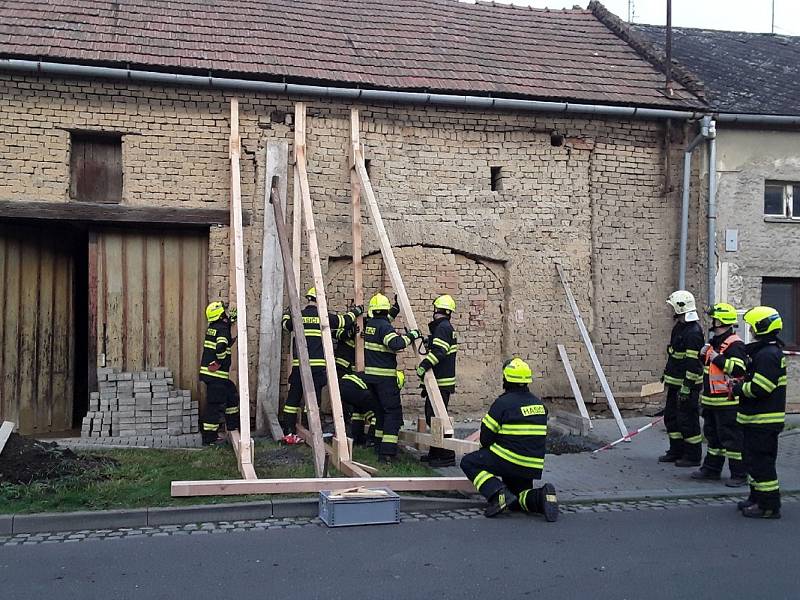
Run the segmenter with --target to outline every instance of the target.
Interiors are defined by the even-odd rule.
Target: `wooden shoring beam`
[[[10,421],[4,421],[0,427],[0,453],[2,453],[6,443],[14,429],[14,423]]]
[[[240,471],[243,477],[256,477],[252,467],[252,443],[250,427],[250,406],[247,331],[247,309],[245,292],[246,288],[241,197],[241,177],[240,166],[241,144],[239,132],[239,114],[238,99],[234,97],[231,101],[231,129],[229,147],[231,174],[231,219],[232,265],[234,272],[234,296],[238,314],[236,324],[237,335],[238,381],[240,426],[239,433],[240,439],[238,444],[233,444],[237,457]]]
[[[401,430],[399,434],[399,439],[403,442],[410,445],[418,445],[439,447],[451,450],[460,455],[466,454],[480,449],[481,447],[477,441],[466,440],[452,437],[448,438],[444,438],[439,441],[434,433],[423,433],[405,430]]]
[[[357,109],[351,109],[351,143],[354,168],[376,232],[383,259],[386,266],[404,318],[408,328],[418,329],[418,325],[397,263],[392,248],[366,168],[360,143],[356,135],[359,130],[359,115]],[[454,433],[453,423],[447,412],[433,372],[429,369],[425,372],[424,382],[435,416],[431,421],[431,429],[435,436],[435,445],[441,448],[438,430],[443,437],[452,437]]]
[[[194,481],[173,481],[171,487],[171,496],[176,497],[215,496],[229,496],[258,494],[317,493],[321,491],[347,489],[360,486],[391,489],[396,492],[429,491],[458,491],[474,493],[474,485],[465,477],[393,477],[365,479],[344,477],[346,478],[307,478],[285,479]]]
[[[573,393],[575,399],[581,416],[588,421],[589,430],[594,428],[587,409],[579,386],[570,362],[570,359],[563,344],[557,344],[558,351]]]
[[[335,447],[334,458],[337,469],[341,461],[350,462],[350,452],[344,419],[335,360],[331,329],[328,316],[328,308],[320,255],[315,226],[314,216],[306,166],[305,142],[296,149],[296,170],[299,178],[301,202],[303,209],[303,220],[305,224],[306,239],[313,275],[319,316],[322,341],[326,366],[326,373],[335,429],[335,435],[332,443]],[[305,122],[305,103],[297,103],[296,108],[295,123]]]
[[[278,236],[278,231],[274,221],[274,212],[270,207],[273,175],[279,176],[279,190],[283,214],[286,215],[288,144],[285,140],[269,140],[265,149],[265,165],[264,224],[262,241],[261,306],[260,317],[256,425],[259,431],[268,430],[274,440],[279,441],[283,434],[278,418],[282,355],[281,350],[282,329],[281,325],[284,290],[283,264]]]
[[[556,268],[567,298],[569,305],[578,327],[580,334],[588,352],[596,374],[608,403],[622,436],[627,436],[628,432],[618,408],[616,402],[594,348],[591,338],[582,318],[578,307],[569,285],[566,279],[561,265],[556,262]]]
[[[360,142],[358,115],[357,111],[351,113],[351,135],[352,143],[350,155],[351,202],[352,206],[352,257],[354,292],[354,300],[357,305],[364,305],[363,275],[361,201],[361,188],[358,175],[355,166],[355,151],[361,149]],[[355,371],[364,372],[364,338],[358,334],[355,339]],[[362,314],[357,320],[358,330],[363,332],[364,324],[364,318]]]
[[[273,208],[282,260],[284,266],[283,270],[292,321],[294,336],[298,343],[294,344],[300,364],[299,368],[304,398],[309,424],[311,428],[311,436],[303,436],[311,447],[314,460],[315,474],[319,477],[323,475],[325,455],[319,412],[318,400],[316,396],[307,348],[303,331],[303,324],[299,297],[294,276],[295,272],[287,234],[279,189],[280,185],[278,176],[274,176],[270,184],[270,202]]]

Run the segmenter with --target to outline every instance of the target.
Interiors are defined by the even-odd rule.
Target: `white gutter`
[[[67,77],[79,77],[171,85],[247,91],[296,96],[311,96],[365,102],[386,102],[404,104],[477,108],[532,112],[575,113],[625,118],[690,120],[702,118],[703,112],[605,105],[511,99],[491,97],[420,93],[366,89],[317,86],[170,73],[15,59],[0,59],[0,71],[8,71]]]

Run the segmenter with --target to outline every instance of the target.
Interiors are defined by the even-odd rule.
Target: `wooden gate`
[[[195,232],[154,231],[145,233],[119,230],[103,230],[90,237],[89,258],[90,304],[97,307],[90,319],[96,321],[98,363],[128,371],[140,371],[164,366],[173,371],[176,385],[183,389],[190,389],[194,398],[201,398],[198,377],[199,362],[206,323],[204,313],[207,291],[208,234]]]
[[[74,346],[73,288],[75,244],[69,232],[51,231],[42,227],[0,224],[0,341],[0,420],[9,420],[18,424],[21,433],[30,434],[69,430],[72,424],[74,373]]]

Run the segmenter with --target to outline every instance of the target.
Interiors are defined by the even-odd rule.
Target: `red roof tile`
[[[182,72],[229,74],[260,79],[390,89],[653,106],[701,106],[699,99],[679,86],[671,100],[662,95],[663,76],[587,10],[552,11],[500,5],[462,3],[452,0],[13,0],[0,0],[0,56],[79,63],[97,63]]]

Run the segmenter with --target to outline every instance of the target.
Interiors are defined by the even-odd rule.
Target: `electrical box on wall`
[[[729,252],[734,252],[738,251],[738,229],[725,229],[725,250]]]

